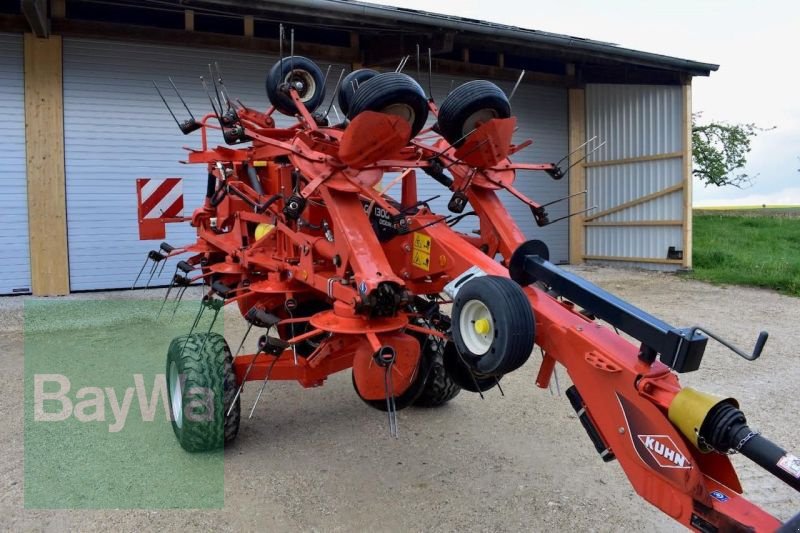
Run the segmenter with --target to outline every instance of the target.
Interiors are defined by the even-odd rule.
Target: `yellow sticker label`
[[[253,161],[252,164],[255,167],[266,167],[267,165],[267,161],[262,161],[256,160],[258,161]]]
[[[431,237],[421,233],[415,232],[413,235],[413,248],[424,252],[429,253],[431,249]]]
[[[430,271],[430,254],[420,250],[414,249],[412,257],[412,264],[417,267],[426,271]]]

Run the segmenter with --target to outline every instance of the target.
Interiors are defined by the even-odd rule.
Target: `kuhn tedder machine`
[[[683,525],[701,531],[796,531],[800,515],[785,525],[744,498],[728,454],[739,452],[800,491],[800,460],[750,428],[736,402],[681,387],[676,374],[698,369],[709,337],[714,338],[750,360],[759,356],[768,335],[762,332],[752,354],[743,353],[706,330],[673,327],[549,262],[547,247],[540,241],[527,241],[497,196],[503,189],[528,206],[538,226],[550,224],[546,208],[514,188],[515,170],[533,170],[557,180],[565,173],[555,164],[516,164],[508,158],[531,143],[511,144],[515,123],[507,96],[494,83],[478,80],[456,87],[438,107],[415,79],[401,72],[358,70],[340,79],[334,97],[348,119],[331,125],[322,105],[326,84],[320,69],[305,57],[289,56],[274,64],[265,84],[272,106],[265,113],[231,100],[219,75],[212,75],[210,97],[214,112],[200,119],[176,120],[183,133],[201,132],[201,146],[188,152],[188,162],[208,166],[206,201],[187,220],[168,213],[156,220],[140,218],[142,238],[163,238],[165,222],[189,220],[199,235],[195,243],[177,248],[164,243],[148,255],[152,270],[168,258],[183,254],[169,289],[180,295],[195,282],[207,289],[190,333],[173,340],[167,357],[167,379],[175,433],[182,447],[192,452],[218,448],[236,437],[240,420],[240,394],[246,382],[260,382],[259,398],[268,380],[295,380],[305,387],[320,387],[331,374],[351,368],[355,392],[370,406],[387,412],[391,434],[397,435],[395,411],[412,405],[440,406],[464,389],[479,394],[499,385],[504,376],[526,364],[536,343],[543,353],[535,385],[547,389],[557,362],[565,367],[574,385],[565,392],[602,460],[618,460],[637,493]],[[249,326],[263,330],[254,353],[231,352],[223,337],[200,325],[204,311],[215,316],[227,304],[237,305]],[[448,216],[431,212],[429,200],[417,196],[417,179],[434,179],[452,192]],[[479,231],[460,233],[457,224],[468,216],[478,217]],[[209,146],[207,133],[218,129],[229,146]],[[297,118],[291,127],[275,127],[274,112]],[[605,323],[640,341],[633,345]],[[424,129],[428,115],[436,117],[435,126]],[[210,402],[197,391],[212,390]]]

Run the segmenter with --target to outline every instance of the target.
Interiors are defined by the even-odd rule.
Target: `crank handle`
[[[700,332],[712,338],[732,351],[741,357],[749,361],[753,361],[759,358],[763,350],[768,338],[768,332],[764,331],[760,332],[757,339],[752,353],[751,354],[744,351],[725,340],[716,334],[703,327],[695,326],[689,330],[688,338],[693,338],[695,332]]]

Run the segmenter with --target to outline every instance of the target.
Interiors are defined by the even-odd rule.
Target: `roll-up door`
[[[3,267],[0,271],[0,294],[30,293],[30,256],[29,251],[26,171],[24,87],[23,54],[22,35],[0,33],[0,113],[6,126],[0,138],[0,181],[2,188],[0,195],[0,211],[3,221],[0,243],[4,256]]]
[[[511,100],[512,112],[517,119],[517,129],[513,139],[516,144],[528,139],[532,139],[534,144],[511,157],[515,162],[549,163],[559,161],[568,152],[568,105],[566,89],[528,84],[523,81]],[[506,208],[528,238],[541,239],[548,245],[552,262],[565,263],[569,260],[568,221],[564,220],[543,228],[536,226],[529,208],[504,190],[500,195]],[[534,201],[545,203],[568,196],[568,178],[556,182],[543,172],[519,171],[514,186]],[[418,171],[418,194],[420,199],[441,195],[430,205],[437,213],[448,214],[447,205],[452,193],[423,173]],[[472,79],[442,75],[434,75],[432,90],[435,99],[440,106],[451,89]],[[547,208],[552,220],[568,214],[568,202],[563,202]],[[477,228],[477,218],[468,217],[456,227],[460,230],[466,232]],[[508,94],[512,90],[513,82],[495,81]],[[427,89],[427,78],[423,76],[422,85]]]
[[[208,72],[208,63],[218,62],[230,94],[254,108],[265,109],[269,106],[264,86],[265,74],[278,58],[269,55],[214,49],[199,49],[134,43],[64,38],[64,89],[67,204],[71,287],[72,291],[130,287],[149,249],[158,248],[159,241],[138,241],[135,179],[139,178],[183,177],[185,215],[203,202],[207,173],[203,165],[181,165],[178,161],[184,157],[182,146],[199,146],[199,134],[182,136],[153,88],[152,79],[169,88],[167,77],[171,76],[197,118],[210,111],[210,104],[198,78]],[[167,241],[176,245],[194,241],[194,230],[187,224],[167,225]],[[334,65],[328,80],[328,95],[332,94],[339,71]],[[154,283],[167,284],[172,274],[168,266]],[[165,90],[165,95],[181,110],[179,101]],[[321,64],[324,72],[328,63]],[[284,117],[286,125],[292,120]]]

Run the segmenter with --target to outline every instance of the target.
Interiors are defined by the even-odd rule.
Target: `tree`
[[[693,175],[708,185],[724,186],[729,184],[740,189],[750,185],[755,177],[743,172],[737,172],[745,168],[747,155],[751,149],[751,140],[760,133],[774,128],[761,128],[752,123],[748,124],[731,124],[727,122],[711,122],[704,124],[699,123],[701,113],[697,113],[693,115],[692,134],[693,160],[694,166]]]

